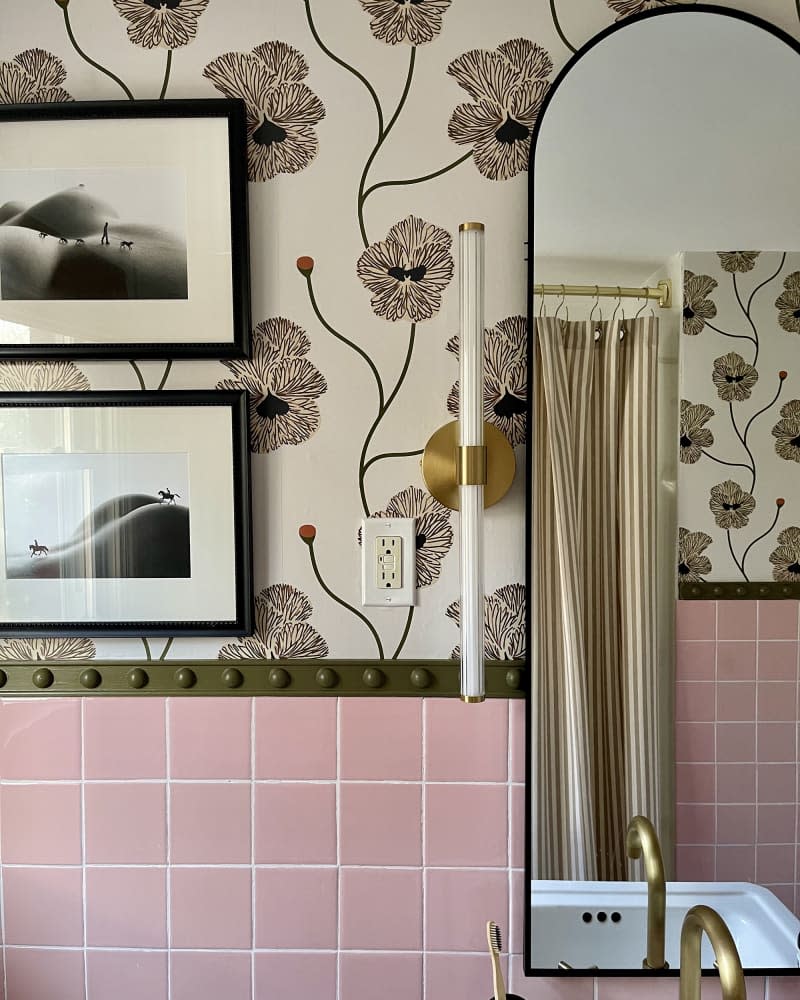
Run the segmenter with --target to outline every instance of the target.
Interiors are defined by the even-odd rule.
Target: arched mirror
[[[776,674],[765,643],[753,677],[722,670],[717,632],[690,632],[686,622],[699,620],[678,597],[678,562],[684,578],[712,579],[708,532],[688,529],[716,518],[715,559],[744,551],[734,529],[748,516],[745,500],[728,492],[741,480],[743,497],[754,492],[755,467],[732,451],[713,454],[706,410],[687,420],[684,385],[696,357],[685,349],[703,343],[716,412],[746,436],[734,404],[753,390],[745,420],[768,404],[777,412],[753,428],[749,445],[774,453],[779,405],[800,396],[800,338],[790,330],[800,304],[775,306],[800,275],[800,215],[796,179],[800,136],[800,45],[760,19],[721,6],[671,5],[630,18],[595,37],[562,71],[543,104],[533,145],[530,178],[531,433],[529,437],[529,631],[532,681],[528,703],[528,794],[525,967],[527,975],[600,975],[639,970],[653,955],[647,929],[659,888],[646,829],[628,825],[636,814],[648,817],[660,841],[667,887],[662,954],[642,975],[676,975],[681,921],[696,902],[715,907],[729,924],[746,969],[755,974],[798,974],[800,891],[797,863],[798,768],[796,736],[787,759],[766,749],[772,702],[784,696],[779,718],[797,728],[797,658]],[[775,527],[785,499],[800,491],[797,459],[780,465],[781,501],[753,522],[775,532],[762,561],[771,574],[780,525],[800,524],[800,508]],[[686,459],[699,455],[725,488],[720,495],[681,493],[679,438]],[[750,719],[729,706],[752,690],[760,705]],[[773,374],[769,343],[779,336],[789,362]],[[676,610],[680,639],[709,641],[683,644],[676,705]],[[738,606],[732,601],[710,607],[735,625]],[[755,614],[754,592],[741,585],[743,617]],[[653,293],[659,282],[672,282],[672,303]],[[713,969],[713,952],[703,950],[703,969]],[[759,395],[753,389],[759,365],[764,365]],[[722,290],[730,291],[733,312],[722,304]],[[540,285],[563,294],[533,296]],[[641,852],[650,856],[648,887]],[[765,789],[780,775],[784,790]]]

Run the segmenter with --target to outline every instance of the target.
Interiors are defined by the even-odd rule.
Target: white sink
[[[645,882],[597,882],[533,880],[531,886],[532,966],[537,969],[556,968],[561,960],[575,968],[640,969],[646,952],[647,888]],[[718,911],[729,926],[745,969],[800,968],[800,922],[772,892],[758,885],[736,882],[714,883],[667,882],[665,957],[672,969],[679,969],[679,943],[681,926],[687,910],[698,904],[705,904]],[[713,950],[704,935],[701,959],[703,968],[713,968]]]

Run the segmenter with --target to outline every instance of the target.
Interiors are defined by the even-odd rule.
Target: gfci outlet
[[[416,520],[412,518],[370,518],[362,520],[362,605],[367,606],[413,606],[415,602],[416,552]]]

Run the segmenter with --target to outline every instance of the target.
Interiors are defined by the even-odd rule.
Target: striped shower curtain
[[[553,879],[626,879],[625,832],[630,817],[641,812],[660,828],[659,714],[656,703],[656,372],[658,321],[654,318],[598,323],[541,317],[536,321],[534,403],[532,658],[533,877]]]

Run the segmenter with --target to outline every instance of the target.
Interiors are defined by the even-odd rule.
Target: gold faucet
[[[658,970],[669,968],[665,959],[665,931],[666,887],[663,860],[659,840],[652,824],[645,816],[637,815],[629,823],[626,840],[627,856],[632,859],[643,857],[648,890],[647,925],[647,953],[642,965],[643,969]]]
[[[720,915],[709,906],[699,905],[688,910],[682,925],[680,944],[680,979],[679,1000],[701,1000],[701,939],[704,930],[714,949],[720,978],[723,1000],[746,1000],[746,987],[739,954],[729,929]]]

